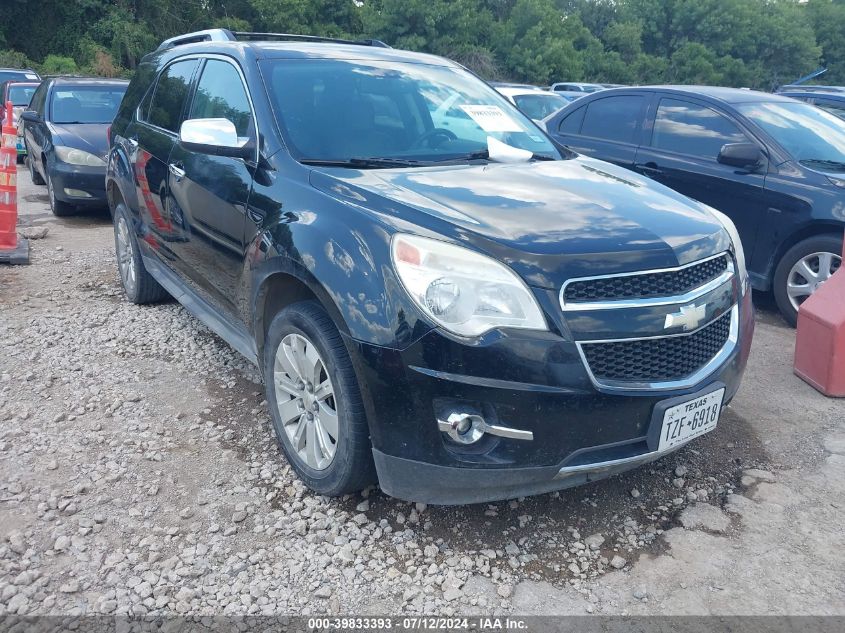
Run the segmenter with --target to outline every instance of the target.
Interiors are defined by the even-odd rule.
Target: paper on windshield
[[[486,132],[519,132],[524,129],[499,107],[495,105],[461,105],[460,108],[477,124]]]

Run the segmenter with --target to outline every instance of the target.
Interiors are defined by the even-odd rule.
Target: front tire
[[[800,242],[788,250],[781,259],[775,271],[773,292],[778,306],[785,320],[794,327],[797,323],[798,311],[801,304],[841,266],[842,258],[843,240],[839,236],[827,234],[810,237]]]
[[[267,400],[275,433],[288,462],[309,488],[322,495],[337,496],[361,490],[376,480],[367,422],[357,381],[351,361],[340,334],[323,308],[315,301],[305,301],[288,306],[276,315],[269,327],[263,357],[263,369]]]
[[[64,217],[72,215],[76,213],[76,207],[57,198],[56,195],[53,183],[49,170],[47,172],[47,184],[50,207],[53,214],[58,217]]]
[[[134,304],[146,304],[162,301],[169,296],[167,292],[149,273],[144,266],[129,214],[125,205],[121,202],[115,207],[114,214],[115,250],[120,277],[126,296]]]

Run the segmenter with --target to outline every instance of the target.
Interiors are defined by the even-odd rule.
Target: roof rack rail
[[[281,33],[242,32],[233,32],[227,29],[218,28],[194,32],[167,39],[159,45],[156,51],[163,51],[181,45],[209,41],[213,42],[250,41],[264,41],[271,40],[338,43],[352,45],[359,45],[386,48],[391,48],[387,44],[379,40],[372,39],[354,40],[308,35]]]
[[[234,32],[233,34],[237,40],[257,40],[261,41],[272,40],[283,40],[313,42],[342,43],[342,44],[372,46],[384,48],[391,48],[387,44],[379,40],[372,39],[356,40],[309,35],[282,33],[252,32]]]
[[[165,40],[157,47],[156,51],[163,51],[181,45],[209,41],[215,42],[232,41],[237,41],[235,36],[230,30],[219,28],[199,31],[176,36]]]

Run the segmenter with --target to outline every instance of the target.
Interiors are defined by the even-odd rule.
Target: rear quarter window
[[[567,115],[560,121],[558,128],[558,132],[562,134],[570,134],[575,135],[580,134],[581,128],[583,121],[586,107],[581,107]]]

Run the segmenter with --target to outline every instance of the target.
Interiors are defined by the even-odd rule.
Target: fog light
[[[477,442],[484,436],[486,425],[483,418],[479,415],[463,412],[452,412],[445,421],[438,420],[439,429],[446,433],[455,441],[462,444],[471,444]]]
[[[84,198],[88,198],[92,197],[90,194],[84,191],[70,188],[64,188],[64,192],[67,196]]]

